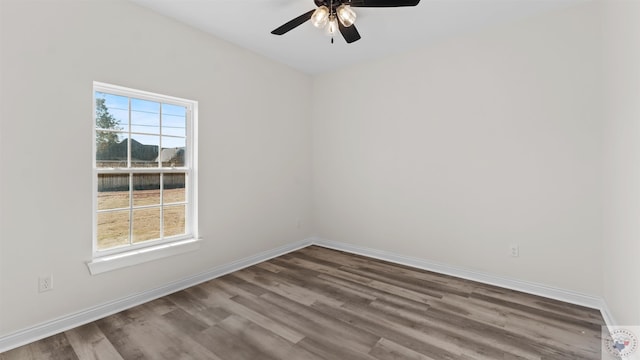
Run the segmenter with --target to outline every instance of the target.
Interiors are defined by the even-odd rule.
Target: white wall
[[[337,71],[314,78],[313,142],[314,220],[319,237],[415,257],[492,274],[600,296],[601,292],[601,163],[602,159],[600,14],[596,5],[587,4],[445,41],[440,45]],[[510,243],[520,244],[520,258],[509,258]]]
[[[157,287],[232,261],[305,238],[310,234],[310,105],[311,79],[307,76],[129,3],[121,1],[58,1],[2,0],[1,5],[0,162],[2,166],[0,234],[0,275],[0,337],[26,327],[115,299]],[[91,155],[92,111],[92,84],[95,80],[199,101],[200,153],[200,232],[205,244],[199,251],[91,277],[85,265],[91,256],[92,220]],[[54,291],[37,294],[37,277],[49,273],[54,275]],[[296,228],[296,218],[301,218],[302,228]]]
[[[614,319],[620,325],[640,325],[640,319],[640,225],[640,51],[640,1],[606,1],[604,8],[604,45],[603,49],[606,79],[606,104],[604,116],[605,151],[604,174],[605,186],[604,209],[605,213],[604,232],[604,297]]]

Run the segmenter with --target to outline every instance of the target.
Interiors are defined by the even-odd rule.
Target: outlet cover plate
[[[39,277],[38,282],[38,288],[39,292],[44,292],[49,291],[53,289],[53,282],[52,275],[46,275],[48,276],[43,276]]]

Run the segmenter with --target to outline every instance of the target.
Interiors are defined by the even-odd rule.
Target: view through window
[[[194,102],[105,84],[94,84],[95,113],[95,180],[96,184],[94,246],[96,252],[109,253],[123,251],[148,245],[193,237],[191,222],[193,216],[192,201],[193,173],[192,169],[193,118]]]

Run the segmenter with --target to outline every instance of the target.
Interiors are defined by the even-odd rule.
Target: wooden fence
[[[130,182],[129,175],[125,174],[102,174],[98,176],[98,183],[97,187],[99,192],[120,191],[128,191]],[[147,190],[160,189],[160,174],[135,174],[133,177],[133,190]],[[163,181],[164,189],[169,189],[184,188],[185,186],[186,175],[183,173],[165,173],[163,176]]]

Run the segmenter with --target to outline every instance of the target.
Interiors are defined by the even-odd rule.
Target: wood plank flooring
[[[55,359],[209,359],[220,360],[275,359],[298,360],[335,359],[343,360],[432,359],[505,359],[600,359],[602,319],[598,311],[557,301],[315,246],[311,246],[176,293],[40,341],[0,354],[0,360]]]

